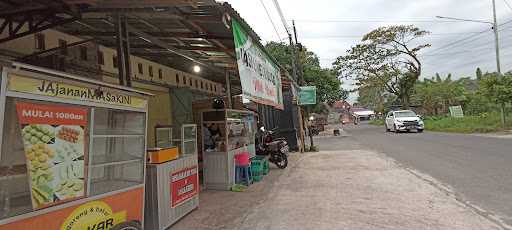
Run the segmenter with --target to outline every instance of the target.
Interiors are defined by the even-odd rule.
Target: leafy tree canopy
[[[416,82],[421,74],[422,66],[418,56],[419,51],[430,46],[430,44],[416,44],[416,40],[429,34],[429,32],[420,29],[411,25],[400,25],[396,26],[381,27],[372,31],[364,36],[360,43],[348,50],[346,54],[337,58],[333,65],[339,76],[355,79],[359,87],[382,87],[388,92],[397,96],[405,108],[409,107],[411,96]]]
[[[298,52],[300,67],[303,69],[298,74],[304,78],[306,85],[317,86],[317,102],[323,102],[332,103],[338,100],[343,100],[348,97],[348,93],[341,88],[341,82],[337,77],[335,72],[330,69],[322,68],[320,65],[319,58],[314,52],[308,51],[306,47],[304,47]],[[292,51],[290,46],[283,43],[269,42],[265,46],[268,52],[291,74],[293,73],[292,57]]]

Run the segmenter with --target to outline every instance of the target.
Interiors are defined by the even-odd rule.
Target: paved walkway
[[[365,150],[355,149],[342,151],[326,151],[293,156],[292,163],[286,170],[274,169],[264,181],[254,185],[247,191],[242,193],[207,191],[201,193],[200,208],[186,217],[170,229],[376,229],[448,229],[500,229],[494,223],[480,215],[474,210],[458,202],[451,194],[448,188],[443,188],[429,180],[424,180],[425,176],[402,168],[382,154]]]

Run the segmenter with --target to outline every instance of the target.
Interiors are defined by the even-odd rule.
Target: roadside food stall
[[[147,109],[147,98],[150,94],[125,87],[105,83],[60,72],[13,62],[12,66],[2,68],[0,99],[0,230],[15,229],[113,229],[141,229],[143,224],[145,157]]]
[[[242,152],[249,152],[250,156],[255,156],[255,132],[256,126],[254,113],[249,111],[226,109],[224,110],[205,110],[202,114],[201,122],[203,131],[203,156],[204,184],[206,189],[223,190],[230,190],[235,183],[235,165],[234,156]]]
[[[148,155],[156,155],[152,159],[148,159],[146,179],[145,229],[166,229],[190,212],[196,209],[199,204],[199,188],[197,146],[197,128],[195,124],[184,124],[179,127],[167,126],[157,126],[155,129],[156,144],[157,148],[151,149]]]

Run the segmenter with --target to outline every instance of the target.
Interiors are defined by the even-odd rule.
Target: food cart
[[[145,150],[146,142],[147,98],[150,94],[125,87],[105,83],[60,72],[13,62],[10,67],[2,67],[0,99],[0,229],[142,229],[144,213]]]
[[[160,230],[166,229],[190,212],[197,208],[199,204],[199,186],[197,148],[197,128],[195,124],[186,124],[179,127],[167,126],[159,126],[155,128],[156,146],[163,154],[167,154],[165,151],[178,148],[180,154],[165,162],[153,163],[147,163],[146,186],[145,221],[145,229]],[[162,159],[169,159],[166,156]]]
[[[234,156],[242,152],[249,152],[251,157],[255,156],[255,134],[256,126],[254,113],[249,111],[226,109],[224,110],[205,110],[202,114],[203,135],[202,136],[203,150],[204,184],[207,189],[226,190],[230,190],[235,183],[235,167]],[[206,138],[212,138],[211,141],[207,141]],[[214,143],[209,146],[205,143]]]

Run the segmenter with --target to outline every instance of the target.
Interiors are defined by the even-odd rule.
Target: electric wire
[[[288,35],[292,34],[289,32],[289,28],[287,24],[286,20],[279,4],[278,0],[273,0],[275,7],[281,19],[283,25]]]
[[[446,20],[420,20],[416,19],[406,20],[399,20],[401,19],[395,20],[369,20],[349,19],[345,19],[323,20],[304,20],[299,19],[294,21],[305,23],[381,23],[392,22],[413,23],[461,23],[460,21]]]
[[[478,32],[475,35],[466,37],[447,44],[437,48],[433,50],[428,51],[426,54],[430,54],[435,53],[441,50],[451,47],[456,46],[454,45],[466,44],[469,42],[476,40],[480,36],[488,32],[492,31],[492,28],[488,28],[488,29]],[[512,23],[512,20],[509,20],[505,22],[498,25],[500,26],[507,25],[507,24]],[[501,30],[500,30],[498,31],[503,31]],[[460,42],[465,42],[463,43]]]
[[[264,0],[260,0],[261,3],[266,13],[268,18],[270,21],[277,36],[280,42],[282,40],[276,27],[270,15],[268,10],[263,1]]]
[[[512,11],[512,7],[507,0],[503,0],[507,7]]]

